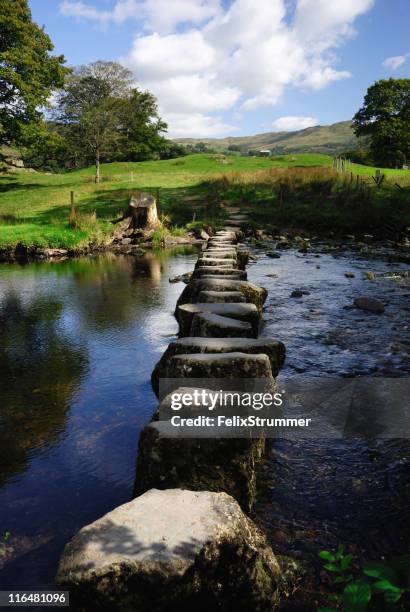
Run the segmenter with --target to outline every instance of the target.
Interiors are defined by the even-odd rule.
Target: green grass
[[[159,212],[168,215],[173,226],[183,226],[195,219],[205,222],[222,221],[224,212],[219,206],[222,193],[213,187],[213,179],[222,175],[243,175],[250,176],[274,168],[331,166],[332,160],[329,156],[318,154],[301,154],[277,156],[272,158],[256,158],[203,154],[198,154],[172,160],[133,163],[102,164],[102,183],[94,185],[94,168],[90,168],[59,174],[20,172],[0,176],[0,247],[12,246],[20,243],[48,247],[77,248],[92,243],[102,243],[113,228],[111,221],[119,216],[125,208],[133,190],[140,189],[154,191],[159,188]],[[85,217],[96,211],[97,222],[89,226],[79,223],[77,228],[69,224],[70,202],[70,191],[74,191],[76,210]],[[410,171],[388,171],[389,181],[410,182]],[[376,169],[354,164],[351,170],[356,174],[371,176]],[[227,193],[227,200],[232,199],[232,194]]]

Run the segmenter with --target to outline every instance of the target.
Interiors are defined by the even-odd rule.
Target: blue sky
[[[408,77],[410,69],[409,0],[82,0],[29,0],[33,17],[49,34],[55,45],[55,52],[64,54],[69,65],[85,64],[99,59],[120,61],[134,72],[137,84],[142,88],[151,90],[157,97],[161,114],[168,123],[170,136],[211,136],[242,135],[327,124],[351,118],[360,106],[368,85],[380,78]]]

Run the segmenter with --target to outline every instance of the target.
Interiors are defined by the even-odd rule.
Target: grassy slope
[[[160,188],[160,212],[170,214],[172,223],[183,224],[192,220],[193,211],[197,211],[197,219],[213,218],[215,214],[201,183],[211,177],[230,172],[250,172],[275,167],[310,166],[331,166],[331,157],[317,154],[304,154],[283,156],[272,159],[229,156],[227,164],[223,164],[220,157],[201,154],[173,160],[151,162],[103,164],[102,168],[103,182],[96,186],[93,181],[93,168],[55,175],[23,172],[0,176],[0,246],[13,245],[22,242],[28,245],[34,244],[53,247],[71,247],[80,246],[92,241],[100,241],[113,229],[110,221],[116,218],[124,208],[133,189],[151,189]],[[80,213],[96,211],[98,222],[96,226],[81,230],[71,228],[68,223],[70,190],[75,192],[76,205]],[[370,176],[375,169],[354,165],[353,170]],[[388,175],[410,176],[410,171],[387,171]]]

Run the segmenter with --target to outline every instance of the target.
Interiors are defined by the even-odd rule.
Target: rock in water
[[[354,305],[360,309],[379,314],[383,313],[385,309],[384,304],[379,300],[375,298],[363,296],[364,297],[359,297],[354,300]]]
[[[279,564],[260,530],[246,517],[235,500],[225,493],[197,492],[179,489],[163,490],[152,489],[143,495],[117,508],[83,529],[67,544],[61,559],[56,580],[59,588],[70,590],[70,603],[76,607],[111,611],[158,612],[176,610],[217,610],[260,611],[273,609],[278,599],[278,588],[282,581]]]

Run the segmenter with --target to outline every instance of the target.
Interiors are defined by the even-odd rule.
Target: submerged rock
[[[354,302],[354,306],[363,310],[379,314],[383,313],[385,309],[384,304],[379,300],[375,298],[371,297],[362,296],[355,299]]]
[[[199,492],[177,489],[161,491],[153,489],[143,495],[119,507],[81,530],[67,545],[61,558],[56,581],[59,588],[70,590],[70,603],[79,608],[129,612],[153,612],[201,610],[254,610],[258,611],[271,610],[278,602],[282,581],[280,567],[263,534],[241,510],[237,502],[226,493]]]

